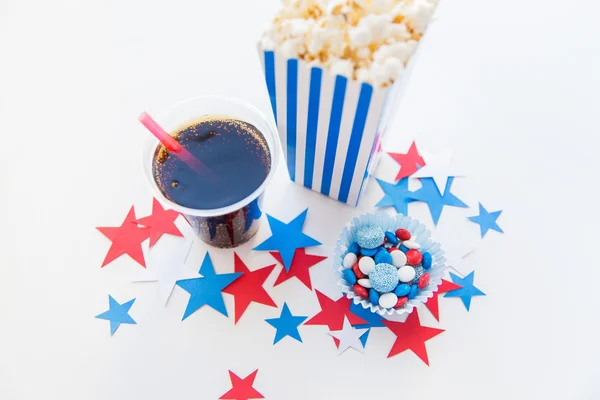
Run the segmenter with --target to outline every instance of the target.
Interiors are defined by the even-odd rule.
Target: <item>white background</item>
[[[423,324],[447,330],[427,343],[431,368],[409,351],[386,360],[395,336],[384,328],[372,331],[365,356],[351,350],[339,357],[325,326],[300,326],[303,344],[288,338],[273,346],[274,329],[263,320],[279,316],[279,310],[253,304],[237,325],[206,306],[184,322],[180,322],[189,295],[177,287],[166,309],[160,304],[156,283],[130,284],[144,270],[126,256],[100,270],[109,243],[94,227],[119,225],[133,203],[141,216],[150,212],[151,200],[139,169],[140,147],[147,134],[136,120],[140,112],[160,113],[174,103],[201,94],[233,95],[252,103],[268,114],[270,109],[254,44],[262,27],[273,16],[279,1],[133,0],[1,0],[0,5],[0,133],[2,140],[0,186],[0,399],[216,399],[230,388],[228,369],[243,377],[259,367],[255,387],[268,399],[372,399],[379,398],[442,399],[597,399],[600,395],[600,343],[597,331],[600,303],[598,299],[599,177],[600,7],[596,1],[512,0],[501,1],[445,0],[439,9],[439,20],[431,27],[385,148],[403,152],[412,139],[441,146],[451,145],[470,177],[457,179],[452,191],[474,208],[480,200],[490,211],[505,210],[498,221],[507,234],[490,233],[480,242],[478,226],[464,219],[477,209],[445,208],[438,228],[456,240],[474,240],[478,247],[465,266],[476,271],[475,284],[488,295],[474,298],[469,313],[458,299],[440,299],[441,322],[438,326],[426,309],[420,312]],[[377,184],[371,185],[357,210],[291,184],[282,165],[266,197],[265,211],[286,222],[310,205],[305,231],[325,244],[311,251],[329,256],[339,229],[351,217],[371,208],[383,195]],[[265,285],[280,307],[286,300],[294,314],[312,316],[319,310],[316,296],[296,281],[272,288],[274,273]],[[139,325],[124,325],[110,338],[108,322],[93,318],[108,308],[108,293],[121,302],[137,297],[130,313]],[[269,255],[249,250],[270,235],[265,224],[254,241],[238,250],[252,270],[273,263]],[[312,269],[313,285],[331,297],[340,296],[327,261]],[[233,271],[233,251],[211,251],[218,272]],[[397,169],[387,155],[376,176],[392,181]],[[409,213],[432,225],[425,204],[412,204]],[[207,247],[196,243],[189,258],[198,267]],[[228,311],[233,312],[231,296],[225,295]],[[158,245],[170,246],[171,237]]]

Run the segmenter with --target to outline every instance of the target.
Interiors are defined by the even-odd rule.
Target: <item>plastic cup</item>
[[[266,141],[270,152],[271,162],[269,173],[263,182],[255,191],[236,203],[215,209],[198,209],[182,206],[165,197],[159,188],[153,176],[152,169],[154,156],[161,143],[153,136],[149,134],[143,150],[143,171],[152,193],[163,205],[180,213],[185,217],[201,240],[212,246],[223,248],[229,248],[238,246],[250,240],[258,230],[263,195],[266,187],[272,178],[278,163],[280,148],[279,139],[276,127],[257,109],[251,105],[236,98],[217,96],[201,96],[184,101],[175,105],[165,114],[157,118],[157,122],[168,132],[172,134],[189,125],[205,117],[215,116],[236,119],[252,124],[262,133]],[[222,155],[227,158],[227,153]]]

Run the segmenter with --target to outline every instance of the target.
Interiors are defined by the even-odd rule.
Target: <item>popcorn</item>
[[[414,30],[418,33],[423,33],[427,25],[431,19],[435,10],[435,5],[428,0],[415,0],[405,9],[405,15],[408,25]]]
[[[349,60],[337,59],[331,62],[330,72],[333,74],[340,75],[344,76],[348,78],[353,78],[354,67],[352,62]]]
[[[285,57],[302,59],[311,65],[318,65],[332,73],[383,87],[388,86],[401,77],[406,64],[414,52],[418,43],[428,24],[433,17],[438,0],[282,0],[283,8],[276,16],[272,25],[265,29],[258,45],[265,50],[276,50],[282,53]]]

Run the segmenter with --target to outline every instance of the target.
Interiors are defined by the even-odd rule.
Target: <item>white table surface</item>
[[[469,313],[458,299],[440,299],[441,323],[437,324],[426,309],[420,312],[423,324],[447,330],[427,343],[430,368],[409,351],[386,360],[395,336],[384,328],[372,331],[364,356],[351,350],[339,357],[325,326],[300,326],[303,344],[288,338],[273,346],[274,329],[263,321],[280,315],[277,309],[252,304],[238,325],[206,306],[184,322],[180,322],[189,295],[177,287],[166,309],[160,303],[156,284],[129,283],[145,271],[126,256],[100,270],[109,243],[94,227],[119,225],[133,203],[142,215],[150,212],[151,200],[139,168],[140,147],[147,134],[136,120],[141,110],[158,114],[174,103],[201,94],[233,95],[252,103],[268,114],[270,109],[254,42],[278,6],[279,1],[135,0],[82,1],[78,0],[1,0],[0,5],[0,129],[3,147],[0,157],[0,399],[216,399],[230,388],[228,369],[242,377],[259,368],[255,386],[267,399],[373,399],[377,398],[442,399],[597,399],[600,395],[600,343],[597,331],[600,302],[597,292],[600,265],[595,242],[600,236],[598,211],[600,54],[599,3],[580,0],[443,1],[403,100],[385,150],[406,151],[411,140],[443,146],[450,145],[470,176],[457,180],[452,191],[474,208],[480,200],[489,210],[505,210],[498,221],[506,235],[491,232],[480,242],[478,226],[463,219],[477,209],[445,208],[438,229],[475,242],[478,250],[467,260],[466,269],[476,269],[475,284],[488,295],[474,298]],[[353,216],[371,209],[383,194],[377,184],[371,185],[357,210],[291,184],[282,164],[265,200],[265,211],[285,221],[310,206],[305,231],[325,243],[313,252],[329,256],[340,227]],[[274,273],[265,284],[279,306],[287,301],[294,314],[313,316],[319,309],[315,295],[295,281],[272,288]],[[122,325],[112,338],[107,323],[93,317],[106,310],[108,293],[121,302],[137,297],[131,313],[138,325]],[[253,241],[237,250],[252,270],[273,263],[268,254],[249,250],[270,235],[266,223]],[[314,287],[335,299],[340,295],[326,261],[311,270]],[[233,251],[210,250],[218,272],[233,271]],[[397,169],[387,156],[376,175],[391,182]],[[429,225],[433,224],[424,204],[411,204],[409,212]],[[190,258],[198,267],[207,247],[196,242]],[[224,295],[228,310],[232,313],[232,296]]]

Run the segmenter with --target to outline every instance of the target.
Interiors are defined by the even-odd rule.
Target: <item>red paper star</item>
[[[258,370],[256,370],[243,379],[239,378],[236,374],[231,371],[229,371],[230,378],[232,383],[232,388],[218,399],[222,400],[239,400],[260,399],[264,399],[264,396],[255,389],[253,387],[254,381],[256,377]]]
[[[306,254],[306,250],[304,248],[300,248],[295,251],[292,263],[288,272],[283,268],[275,281],[274,286],[276,286],[288,280],[293,277],[297,277],[308,289],[312,290],[311,277],[310,279],[309,268],[314,266],[328,257]],[[282,257],[279,252],[269,252],[279,263],[283,265]]]
[[[410,350],[429,366],[428,355],[424,342],[444,332],[444,330],[430,327],[425,327],[421,325],[416,309],[407,319],[404,323],[391,321],[383,319],[383,322],[397,337],[387,357],[389,358],[405,351]]]
[[[258,303],[274,307],[278,306],[262,286],[276,265],[274,264],[251,272],[235,252],[234,255],[234,268],[235,272],[242,272],[241,276],[221,291],[230,294],[234,296],[235,322],[237,323],[252,301]]]
[[[360,324],[368,324],[368,322],[359,317],[350,311],[351,300],[343,296],[335,301],[325,295],[317,290],[315,290],[321,309],[321,311],[305,323],[305,325],[327,325],[330,331],[337,331],[343,329],[344,317],[348,317],[349,322],[353,325]],[[339,340],[333,337],[336,347],[339,346]]]
[[[168,234],[183,237],[183,235],[173,221],[181,214],[174,210],[165,210],[159,202],[153,197],[152,211],[152,215],[136,220],[137,223],[150,229],[150,247],[152,247],[160,238],[163,234]]]
[[[399,165],[400,163],[401,168],[396,177],[396,180],[399,180],[409,176],[416,172],[418,170],[417,165],[420,167],[424,167],[426,164],[422,157],[417,150],[416,144],[414,140],[409,149],[409,150],[406,154],[398,153],[388,153]]]
[[[439,323],[439,294],[462,288],[463,287],[452,282],[442,279],[442,284],[438,287],[437,292],[434,292],[433,297],[428,300],[425,305],[433,315]]]
[[[111,246],[103,262],[101,268],[122,255],[127,254],[134,260],[145,268],[145,261],[141,246],[141,243],[148,238],[150,233],[148,228],[137,226],[134,208],[133,205],[120,227],[97,227],[98,230],[112,242]]]

